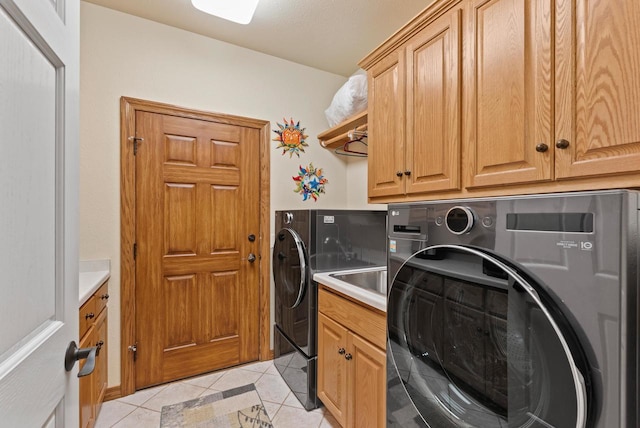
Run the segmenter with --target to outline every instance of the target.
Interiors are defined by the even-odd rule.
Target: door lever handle
[[[86,376],[94,372],[96,355],[98,348],[99,347],[78,348],[75,341],[71,341],[65,353],[65,367],[66,371],[71,371],[76,361],[83,359],[87,359],[86,363],[76,376],[81,377]]]

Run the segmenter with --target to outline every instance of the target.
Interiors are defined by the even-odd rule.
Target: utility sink
[[[386,296],[387,290],[387,272],[385,268],[384,270],[367,271],[361,272],[339,273],[330,274],[331,277],[350,284],[354,286]]]

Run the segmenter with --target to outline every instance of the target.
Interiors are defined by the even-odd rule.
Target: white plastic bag
[[[325,111],[325,115],[328,121],[329,127],[333,127],[350,117],[367,109],[367,76],[365,70],[359,70],[350,77],[347,82],[336,92],[330,105]]]

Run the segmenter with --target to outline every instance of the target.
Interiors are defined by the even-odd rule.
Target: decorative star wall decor
[[[325,184],[328,183],[328,179],[323,176],[321,168],[315,168],[311,162],[306,168],[299,166],[299,171],[297,176],[291,177],[296,183],[296,189],[293,191],[302,195],[304,201],[312,199],[316,202],[320,194],[325,193]]]

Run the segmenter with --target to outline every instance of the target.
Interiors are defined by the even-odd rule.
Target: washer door
[[[391,359],[406,393],[426,423],[437,428],[456,427],[586,427],[589,395],[583,373],[589,373],[583,354],[577,345],[576,337],[543,288],[519,270],[496,256],[475,248],[444,245],[430,247],[416,253],[403,264],[391,283],[387,316]]]
[[[293,230],[288,228],[284,228],[277,233],[274,245],[272,263],[276,297],[276,306],[281,306],[292,309],[297,307],[302,302],[307,286],[307,265],[306,250],[303,242],[298,233]]]

